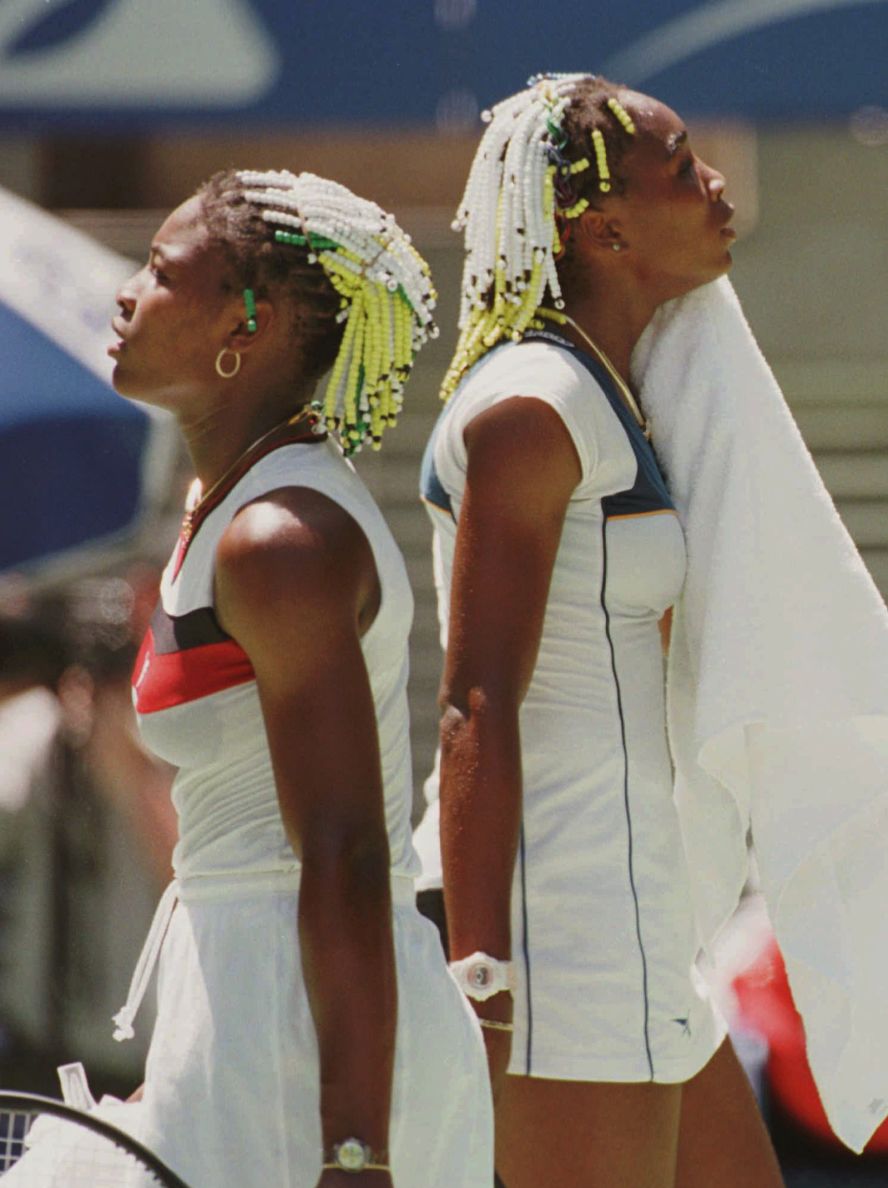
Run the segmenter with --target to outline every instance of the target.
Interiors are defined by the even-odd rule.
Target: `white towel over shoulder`
[[[810,1063],[830,1122],[843,1141],[858,1151],[888,1113],[888,612],[835,510],[726,278],[661,307],[637,348],[632,364],[657,451],[686,531],[689,564],[685,589],[676,611],[668,673],[669,731],[676,767],[676,794],[694,885],[701,935],[710,942],[732,912],[747,874],[746,836],[750,828],[769,911],[787,966],[793,996],[805,1022]]]

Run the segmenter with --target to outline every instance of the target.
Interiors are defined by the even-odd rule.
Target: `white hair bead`
[[[392,215],[336,182],[307,173],[247,170],[236,173],[246,201],[259,208],[263,220],[275,231],[281,251],[305,246],[307,262],[319,264],[344,303],[334,319],[344,327],[342,343],[328,380],[321,416],[328,427],[337,429],[346,452],[356,452],[367,440],[378,446],[384,426],[393,423],[402,403],[402,390],[417,350],[437,331],[432,317],[436,296],[428,268]]]
[[[557,233],[554,216],[556,200],[550,153],[561,148],[561,142],[553,143],[577,83],[590,77],[584,73],[542,77],[526,90],[503,100],[484,116],[486,127],[474,158],[453,227],[464,232],[465,253],[459,319],[461,337],[441,392],[446,400],[468,367],[498,340],[522,336],[548,292],[554,303],[561,302],[561,289],[555,261]]]

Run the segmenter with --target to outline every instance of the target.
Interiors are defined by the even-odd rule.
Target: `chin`
[[[163,402],[157,399],[157,393],[139,384],[137,380],[127,374],[118,364],[114,369],[111,379],[111,383],[118,395],[130,401],[159,408],[167,407]]]
[[[724,251],[719,261],[711,267],[703,271],[694,279],[689,281],[682,294],[693,291],[715,281],[728,274],[733,265],[733,258],[730,251]]]
[[[117,394],[126,397],[130,397],[130,386],[127,382],[125,371],[122,370],[119,362],[114,365],[111,377],[111,383]]]
[[[148,398],[146,394],[140,390],[138,384],[134,383],[131,377],[128,377],[125,372],[121,373],[120,368],[116,366],[111,378],[111,383],[118,395],[124,398],[132,400],[137,400],[141,402],[147,402]]]

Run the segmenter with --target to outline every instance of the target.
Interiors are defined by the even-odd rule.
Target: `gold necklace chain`
[[[626,382],[616,369],[606,354],[573,318],[562,311],[550,310],[542,306],[538,311],[540,315],[559,324],[568,324],[578,333],[604,367],[614,382],[625,404],[641,429],[646,440],[650,441],[651,437],[650,423],[645,417],[637,401]]]
[[[307,403],[298,412],[273,426],[244,449],[216,482],[212,484],[206,492],[202,491],[199,480],[195,480],[188,495],[181,533],[186,543],[190,540],[196,518],[201,510],[213,496],[227,481],[250,453],[258,448],[283,428],[293,426],[313,412],[311,405]]]

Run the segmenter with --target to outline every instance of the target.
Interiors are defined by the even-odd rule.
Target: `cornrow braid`
[[[589,74],[546,74],[533,76],[527,89],[506,99],[481,116],[487,124],[472,165],[453,228],[464,231],[465,254],[459,323],[461,334],[440,394],[448,400],[467,370],[487,351],[502,341],[520,341],[527,330],[541,326],[540,307],[549,302],[560,310],[564,304],[558,263],[569,255],[569,242],[563,242],[560,228],[610,193],[623,194],[626,186],[617,170],[629,138],[636,132],[634,123],[617,98],[618,85]]]
[[[230,171],[214,176],[199,192],[210,232],[223,244],[234,264],[238,282],[263,297],[275,285],[287,291],[296,310],[294,332],[302,342],[301,374],[310,381],[332,369],[318,412],[327,428],[338,433],[345,453],[355,453],[367,442],[378,449],[385,427],[395,425],[415,355],[426,340],[438,334],[432,316],[436,298],[428,266],[391,215],[337,183],[308,173],[296,175],[288,171]]]

